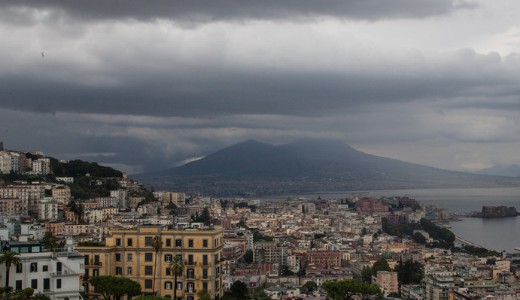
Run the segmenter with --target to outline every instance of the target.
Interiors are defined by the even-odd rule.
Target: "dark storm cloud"
[[[287,71],[258,74],[255,70],[244,72],[213,70],[209,67],[206,73],[185,73],[180,76],[174,74],[142,76],[143,78],[125,78],[120,85],[105,87],[83,85],[79,83],[69,83],[19,76],[0,76],[0,107],[12,109],[45,113],[68,112],[134,115],[202,117],[206,116],[252,114],[273,114],[303,116],[316,116],[329,114],[357,106],[381,103],[394,103],[414,101],[425,99],[444,99],[465,97],[476,100],[461,102],[454,101],[452,106],[518,106],[518,102],[497,102],[488,100],[493,97],[514,97],[520,93],[520,87],[516,84],[518,77],[504,78],[500,74],[500,70],[474,77],[463,76],[460,70],[452,70],[450,75],[447,70],[434,75],[418,70],[414,71],[413,76],[400,74],[356,74],[332,72],[293,72]]]
[[[442,0],[396,0],[390,1],[368,0],[267,0],[255,1],[233,0],[164,0],[152,1],[130,0],[125,1],[105,0],[71,1],[65,0],[5,0],[0,3],[2,9],[26,7],[42,9],[61,10],[74,18],[99,20],[110,19],[124,19],[128,18],[142,20],[161,18],[176,20],[182,22],[204,22],[228,20],[235,20],[240,21],[250,19],[266,20],[275,19],[287,20],[304,19],[325,16],[344,18],[369,20],[399,18],[415,18],[449,13],[457,9],[473,7],[470,1]]]

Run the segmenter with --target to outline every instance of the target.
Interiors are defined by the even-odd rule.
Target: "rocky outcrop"
[[[517,216],[519,215],[515,207],[497,206],[483,206],[482,208],[482,212],[475,215],[478,217],[487,218],[495,218],[512,217]]]

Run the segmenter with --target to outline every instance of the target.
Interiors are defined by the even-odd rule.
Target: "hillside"
[[[278,146],[251,140],[220,150],[201,159],[182,166],[154,173],[136,175],[135,178],[149,185],[159,188],[226,195],[247,194],[270,194],[349,190],[448,187],[481,187],[520,186],[520,179],[507,177],[480,175],[443,170],[435,168],[367,154],[359,151],[341,142],[316,139],[318,140],[304,140]]]

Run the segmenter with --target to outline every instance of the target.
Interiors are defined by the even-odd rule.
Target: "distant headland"
[[[474,217],[489,218],[498,218],[511,217],[515,217],[519,215],[515,207],[511,206],[512,207],[502,206],[483,206],[481,212],[478,212],[473,215]]]

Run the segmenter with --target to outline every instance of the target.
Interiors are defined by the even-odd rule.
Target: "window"
[[[188,260],[187,264],[189,265],[193,265],[194,261],[193,255],[191,254],[188,255]]]
[[[98,277],[99,275],[99,270],[98,269],[94,269],[93,271],[93,275],[94,277]]]
[[[130,253],[128,253],[127,256],[127,262],[132,262],[133,258],[133,255]]]
[[[133,271],[132,267],[127,267],[127,275],[132,275]]]
[[[37,272],[38,270],[37,263],[34,262],[30,264],[30,272]]]
[[[121,254],[120,253],[116,253],[115,256],[115,260],[116,262],[120,262],[121,260]]]
[[[116,267],[115,270],[115,274],[118,275],[122,275],[122,268],[120,267]]]
[[[128,238],[127,241],[127,246],[129,246],[129,247],[133,246],[133,242],[132,238]]]
[[[182,290],[182,282],[177,282],[176,290]]]
[[[171,290],[172,288],[172,282],[170,281],[165,281],[164,284],[164,288],[167,290]]]
[[[145,266],[145,275],[153,275],[153,267],[151,266]]]
[[[151,289],[152,287],[152,280],[150,279],[146,279],[145,282],[145,289]]]
[[[203,290],[209,291],[208,290],[208,283],[207,282],[203,282]]]
[[[192,279],[194,278],[194,269],[187,269],[187,273],[186,274],[187,278]]]
[[[171,239],[166,239],[166,247],[171,247]]]
[[[57,289],[61,289],[62,281],[61,279],[57,279],[56,282],[56,287]]]
[[[23,271],[23,265],[20,263],[16,265],[16,273],[22,273]]]
[[[49,290],[50,288],[50,279],[48,278],[44,278],[43,281],[43,289],[45,290]]]
[[[208,247],[208,241],[209,240],[205,239],[203,241],[203,247],[206,248]]]
[[[165,272],[166,276],[171,276],[172,275],[171,268],[167,267],[166,266]]]
[[[145,253],[145,262],[152,262],[153,260],[153,253]]]
[[[182,239],[176,239],[175,242],[175,246],[178,247],[182,247]]]
[[[121,246],[121,239],[120,238],[116,238],[115,243],[116,241],[116,246]]]
[[[38,280],[36,279],[32,279],[31,282],[31,288],[33,289],[37,289],[38,287]]]
[[[42,271],[47,272],[48,270],[48,265],[43,265],[42,267]]]
[[[188,282],[187,285],[187,291],[191,293],[195,292],[194,291],[194,283],[192,282]]]
[[[193,239],[189,239],[188,242],[188,247],[192,248],[194,246],[194,242]]]
[[[208,265],[208,255],[203,255],[203,265]]]
[[[59,273],[63,272],[62,271],[62,264],[61,262],[57,262],[56,265],[56,271]]]
[[[16,285],[16,290],[22,290],[22,280],[16,280],[16,284],[15,287]]]
[[[171,262],[173,258],[172,254],[165,254],[164,259],[165,262]]]
[[[145,237],[145,246],[152,246],[152,244],[153,238],[151,237]]]
[[[208,279],[208,269],[203,269],[202,271],[202,275],[203,279]]]

